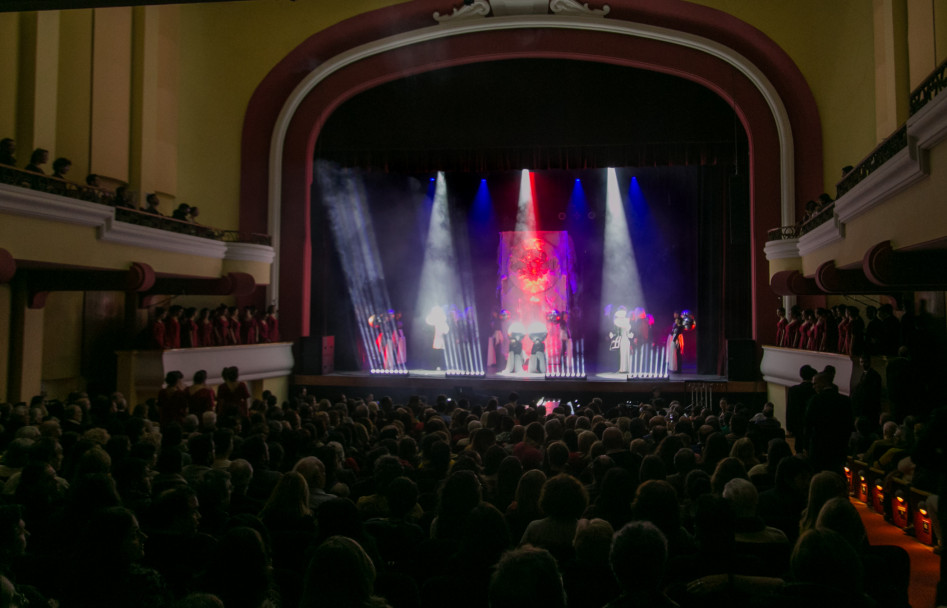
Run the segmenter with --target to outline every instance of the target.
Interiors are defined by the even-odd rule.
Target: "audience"
[[[341,396],[333,401],[304,394],[281,404],[269,394],[258,400],[240,390],[238,371],[228,366],[218,399],[211,399],[206,373],[198,373],[190,390],[179,373],[169,373],[159,408],[129,407],[121,396],[89,398],[77,393],[57,407],[0,407],[3,492],[0,507],[0,594],[21,594],[39,605],[220,605],[253,608],[287,606],[391,606],[395,608],[570,606],[579,608],[819,603],[820,595],[844,605],[906,606],[909,559],[900,549],[867,544],[861,521],[849,503],[844,477],[826,470],[814,476],[805,452],[794,454],[785,438],[772,438],[765,453],[760,427],[771,416],[738,403],[725,403],[718,412],[662,402],[609,408],[597,399],[566,414],[512,401],[506,404],[412,398],[408,403]],[[825,575],[824,568],[840,568],[846,579]]]

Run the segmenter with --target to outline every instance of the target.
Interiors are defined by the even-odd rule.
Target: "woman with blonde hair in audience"
[[[749,471],[760,463],[756,455],[756,449],[752,440],[747,437],[741,437],[734,442],[730,452],[730,457],[739,459],[743,464],[745,470]]]
[[[848,496],[848,488],[845,479],[840,475],[831,471],[822,471],[813,476],[810,483],[808,503],[802,514],[800,525],[800,535],[808,530],[815,528],[817,519],[822,508],[832,498]]]
[[[521,538],[530,522],[542,517],[539,505],[541,492],[547,476],[541,470],[535,469],[526,472],[521,476],[516,491],[514,500],[507,509],[505,515],[510,531],[511,538],[517,541]]]

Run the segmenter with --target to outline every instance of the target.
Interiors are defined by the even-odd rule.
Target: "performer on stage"
[[[560,372],[570,369],[568,364],[571,354],[571,338],[566,319],[564,315],[559,317],[558,325],[559,355],[558,359]]]
[[[510,373],[519,373],[523,370],[524,360],[522,340],[526,334],[526,330],[522,323],[517,321],[511,324],[508,331],[510,337],[509,350],[507,365],[505,372]]]
[[[668,371],[674,372],[678,372],[682,371],[684,355],[684,334],[696,328],[696,323],[690,311],[685,310],[680,312],[674,311],[674,319],[668,339],[667,345],[668,353]]]
[[[609,333],[609,337],[612,339],[611,350],[619,350],[619,368],[618,373],[628,373],[630,356],[631,342],[634,335],[631,329],[631,320],[629,316],[626,307],[620,306],[617,310],[614,316],[613,321],[615,328]]]
[[[494,313],[493,324],[493,330],[488,340],[487,357],[487,366],[496,369],[505,369],[508,355],[508,339],[503,329],[503,325],[509,318],[509,313],[506,309],[499,311],[499,314]]]
[[[531,350],[528,363],[528,372],[545,374],[547,362],[545,350],[545,342],[547,335],[547,329],[545,323],[537,321],[530,325],[529,330],[529,336],[532,342]]]
[[[406,353],[407,343],[405,333],[403,328],[402,313],[399,311],[394,314],[395,332],[396,363],[399,367],[403,367],[407,364]]]
[[[450,330],[447,320],[447,316],[444,310],[441,306],[433,306],[426,317],[425,322],[434,328],[434,335],[432,349],[432,366],[439,371],[447,368],[446,355],[446,337]]]

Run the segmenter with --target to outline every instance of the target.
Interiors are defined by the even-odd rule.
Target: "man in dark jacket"
[[[807,405],[809,400],[816,393],[811,382],[817,371],[809,365],[803,365],[800,369],[799,374],[802,382],[789,388],[787,392],[787,403],[786,426],[787,430],[795,439],[795,448],[798,453],[806,449],[805,429],[804,425]]]
[[[805,431],[808,443],[808,454],[814,472],[829,470],[842,474],[847,454],[847,443],[853,427],[853,410],[851,400],[838,392],[838,387],[832,383],[829,375],[822,371],[813,378],[813,384],[816,394],[810,398],[805,415]]]

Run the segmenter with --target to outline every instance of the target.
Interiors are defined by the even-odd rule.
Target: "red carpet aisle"
[[[870,543],[874,545],[899,545],[909,552],[911,563],[911,575],[909,597],[912,608],[934,608],[937,582],[939,574],[939,556],[933,554],[932,548],[919,542],[912,537],[905,534],[897,527],[885,521],[882,515],[875,512],[859,501],[852,500],[865,525]]]

